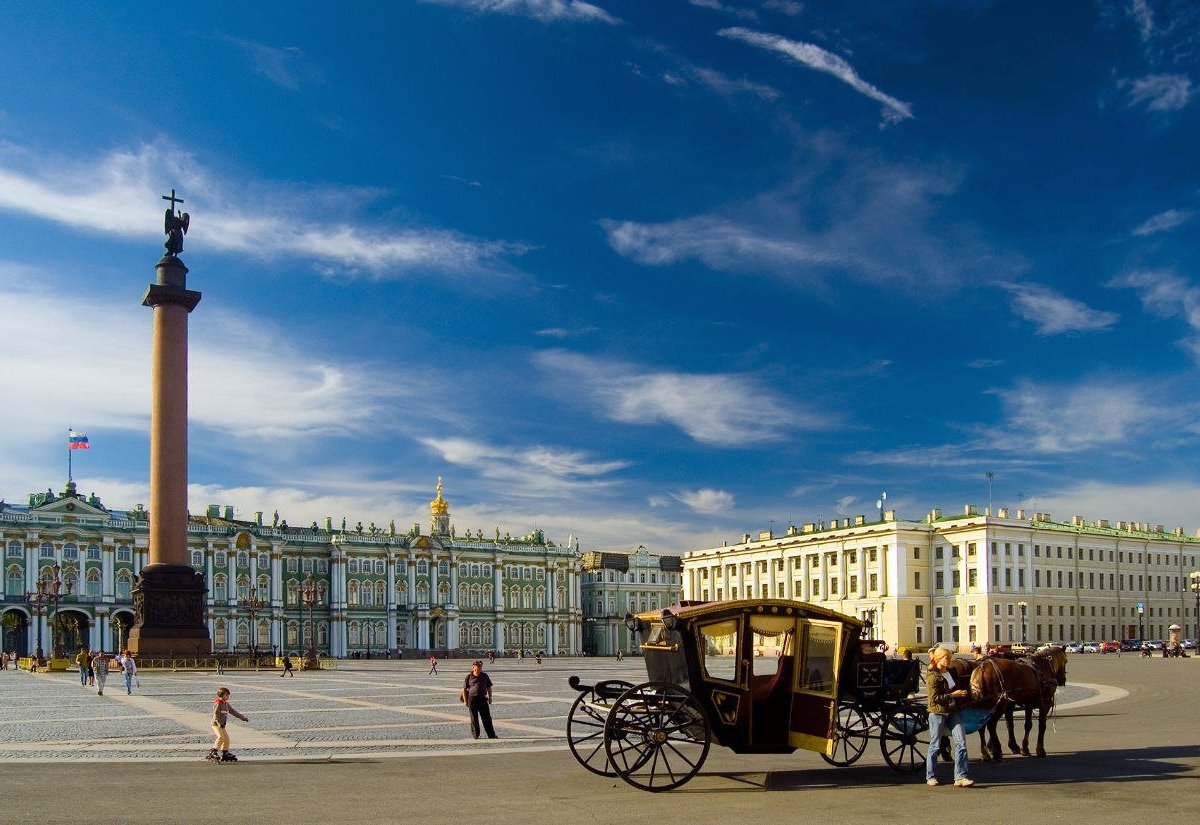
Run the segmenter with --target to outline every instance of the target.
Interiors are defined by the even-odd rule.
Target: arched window
[[[328,584],[324,581],[322,581],[317,583],[317,603],[322,604],[328,604]]]
[[[268,620],[264,619],[260,619],[257,623],[254,644],[260,646],[269,643],[270,633],[270,624]]]
[[[318,624],[317,633],[317,643],[318,647],[327,649],[328,643],[329,626],[327,622],[322,622]]]
[[[268,575],[263,574],[258,576],[257,582],[258,592],[259,590],[258,597],[265,599],[269,597],[270,583],[270,579]]]
[[[492,584],[488,583],[483,585],[481,606],[487,608],[493,607],[493,588]]]
[[[86,595],[90,597],[98,597],[102,595],[101,590],[101,569],[93,566],[88,568],[85,574],[86,590]]]
[[[384,560],[376,560],[374,563],[374,569],[375,575],[386,575],[386,568]]]
[[[561,607],[566,607],[566,593],[565,589],[560,587],[556,591],[556,606]]]
[[[249,635],[248,622],[244,621],[234,621],[235,631],[235,646],[240,649],[249,648]]]
[[[118,572],[116,578],[116,591],[115,595],[117,600],[127,601],[131,599],[132,581],[133,576],[130,571],[123,569]]]
[[[236,555],[236,566],[240,568],[249,567],[249,556],[247,552],[243,551],[239,551]]]
[[[375,589],[376,603],[381,606],[386,606],[386,581],[375,581]]]
[[[472,607],[470,597],[470,587],[467,583],[463,582],[459,584],[459,596],[458,601],[460,607]]]
[[[350,558],[347,563],[347,570],[348,574],[359,574],[359,560],[356,558]]]
[[[369,606],[374,605],[374,590],[370,581],[366,582],[363,582],[361,590],[362,594],[362,604]]]
[[[395,586],[395,595],[397,603],[402,606],[407,606],[407,583],[397,580]]]
[[[227,555],[225,551],[217,551],[214,555],[214,566],[222,568],[227,566]]]
[[[299,582],[294,579],[289,579],[286,583],[286,599],[289,604],[299,604]]]
[[[65,560],[73,560],[78,559],[78,546],[72,542],[68,542],[63,544],[62,553],[62,558]]]
[[[77,570],[73,567],[68,567],[63,570],[61,577],[63,592],[67,594],[73,594],[78,595],[80,594]]]
[[[348,635],[348,644],[351,648],[360,646],[362,633],[360,624],[356,620],[348,623],[347,629]]]
[[[359,583],[356,581],[351,581],[348,585],[348,603],[351,605],[358,605],[360,602],[360,598]]]
[[[244,574],[239,574],[236,580],[236,597],[239,599],[247,599],[249,596],[249,578]]]
[[[428,574],[428,561],[422,559],[417,562],[417,575],[423,576]]]
[[[533,609],[533,590],[531,586],[526,586],[522,593],[522,607],[525,609]]]
[[[476,584],[471,586],[470,591],[470,602],[473,608],[478,609],[485,607],[482,595],[482,589],[480,585]]]
[[[429,588],[427,583],[422,582],[417,585],[416,589],[417,601],[421,604],[428,604],[429,600]]]
[[[17,565],[11,565],[6,572],[6,586],[5,591],[7,596],[22,596],[25,592],[23,575],[23,571],[21,567]]]
[[[215,648],[223,648],[227,646],[228,640],[226,623],[224,619],[217,619],[214,623],[214,634],[213,636]]]
[[[448,602],[450,598],[450,584],[446,581],[439,581],[438,586],[438,602],[443,604]]]
[[[213,576],[213,599],[217,602],[222,602],[227,600],[227,577],[223,574],[218,574]]]
[[[539,587],[536,592],[536,598],[535,607],[539,609],[543,609],[547,606],[545,600],[546,594],[545,588]]]
[[[438,575],[444,577],[449,576],[449,566],[447,561],[443,560],[444,561],[439,562],[438,569]]]
[[[287,623],[286,630],[286,645],[294,647],[299,644],[299,622],[292,620]]]
[[[191,566],[198,568],[203,568],[203,551],[192,551],[190,555],[191,559]]]

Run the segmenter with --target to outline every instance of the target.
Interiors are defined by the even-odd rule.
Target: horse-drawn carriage
[[[911,698],[918,685],[917,662],[886,659],[875,643],[862,640],[866,622],[804,602],[765,599],[686,604],[626,618],[627,625],[641,636],[648,681],[639,685],[613,680],[585,686],[573,675],[569,684],[579,692],[567,718],[568,745],[576,759],[588,770],[607,776],[616,775],[637,788],[660,792],[681,786],[699,773],[713,741],[738,753],[789,753],[802,749],[818,752],[833,765],[848,765],[860,758],[870,739],[879,739],[885,760],[898,771],[916,771],[924,762],[928,723],[924,706]]]

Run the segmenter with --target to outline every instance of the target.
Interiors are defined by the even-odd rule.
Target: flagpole
[[[68,434],[68,484],[73,480],[72,452],[70,439],[71,435],[71,429],[69,429]]]

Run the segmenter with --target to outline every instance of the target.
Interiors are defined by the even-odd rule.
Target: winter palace
[[[232,507],[210,506],[204,516],[190,516],[188,531],[191,564],[206,577],[208,630],[216,651],[279,650],[301,651],[314,641],[322,656],[446,653],[528,650],[563,655],[582,651],[581,564],[576,540],[558,546],[537,529],[522,537],[456,532],[439,480],[427,534],[415,523],[409,531],[358,525],[291,527],[285,521],[235,520]],[[130,511],[108,510],[96,495],[83,496],[70,481],[61,493],[33,493],[27,505],[0,504],[5,584],[0,610],[3,649],[27,655],[37,647],[72,652],[82,645],[110,650],[122,647],[133,620],[131,593],[135,577],[148,558],[149,513],[140,506]]]

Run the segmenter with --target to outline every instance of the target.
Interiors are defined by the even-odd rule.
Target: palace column
[[[189,218],[173,214],[176,200],[172,191],[171,208],[167,210],[168,253],[156,264],[157,280],[146,289],[142,303],[153,310],[152,365],[151,372],[149,563],[142,571],[134,590],[135,623],[129,634],[129,647],[143,657],[211,654],[211,647],[204,619],[205,581],[187,562],[188,363],[188,316],[202,298],[199,292],[186,289],[187,268],[178,256]]]

